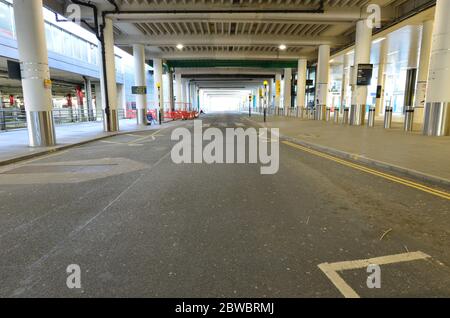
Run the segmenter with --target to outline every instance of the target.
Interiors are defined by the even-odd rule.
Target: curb
[[[390,171],[404,174],[415,179],[440,185],[446,186],[450,186],[450,180],[432,175],[427,174],[419,171],[402,167],[396,165],[381,161],[362,156],[357,154],[353,154],[336,149],[309,142],[285,135],[280,133],[280,137],[288,141],[298,144],[302,146],[338,157],[342,159],[346,159]],[[247,119],[258,125],[263,127],[263,124],[250,119]]]

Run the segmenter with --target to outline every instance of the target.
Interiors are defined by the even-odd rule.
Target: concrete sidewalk
[[[391,129],[386,130],[379,125],[373,128],[352,126],[319,121],[289,117],[269,116],[266,126],[270,128],[279,128],[281,136],[296,142],[328,153],[399,172],[408,174],[414,177],[427,181],[450,185],[450,137],[425,137],[418,131],[407,133],[402,130],[401,125],[396,125]],[[251,120],[264,126],[262,116],[256,115],[251,117]]]
[[[62,125],[55,127],[56,132],[57,145],[52,147],[47,147],[33,148],[28,146],[28,133],[26,129],[20,129],[0,133],[0,165],[5,165],[17,161],[26,159],[60,150],[77,145],[92,141],[123,133],[139,131],[152,130],[161,129],[160,125],[151,125],[143,128],[136,125],[136,119],[125,119],[120,121],[119,126],[120,132],[108,133],[103,131],[103,126],[102,122],[90,122]]]

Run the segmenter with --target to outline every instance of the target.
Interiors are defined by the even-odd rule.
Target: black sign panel
[[[7,64],[8,76],[10,79],[14,79],[21,80],[21,74],[20,63],[15,61],[7,60]]]
[[[377,100],[379,98],[381,98],[382,92],[382,86],[380,85],[377,86],[376,96]]]
[[[306,82],[306,86],[313,86],[314,84],[314,83],[312,79],[307,79]]]
[[[357,77],[357,86],[369,86],[372,78],[373,68],[373,64],[358,64]]]
[[[147,91],[146,86],[132,86],[132,94],[137,95],[143,95],[147,93]]]

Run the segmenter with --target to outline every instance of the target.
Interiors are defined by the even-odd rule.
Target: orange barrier
[[[181,120],[185,120],[198,118],[198,112],[194,111],[177,110],[173,111],[168,111],[168,110],[164,112],[164,119]],[[157,109],[151,109],[147,111],[147,120],[150,120],[149,121],[153,120],[157,121],[158,119],[158,114]],[[136,110],[128,109],[127,109],[125,113],[127,119],[132,119],[136,118]]]

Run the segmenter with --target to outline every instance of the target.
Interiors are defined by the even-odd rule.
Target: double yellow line
[[[404,185],[445,199],[450,200],[450,193],[442,191],[405,179],[391,175],[372,169],[366,167],[358,164],[353,163],[349,161],[337,158],[326,154],[303,146],[287,141],[283,141],[283,143],[294,148],[301,150],[326,159],[331,160],[338,163],[361,171]]]

